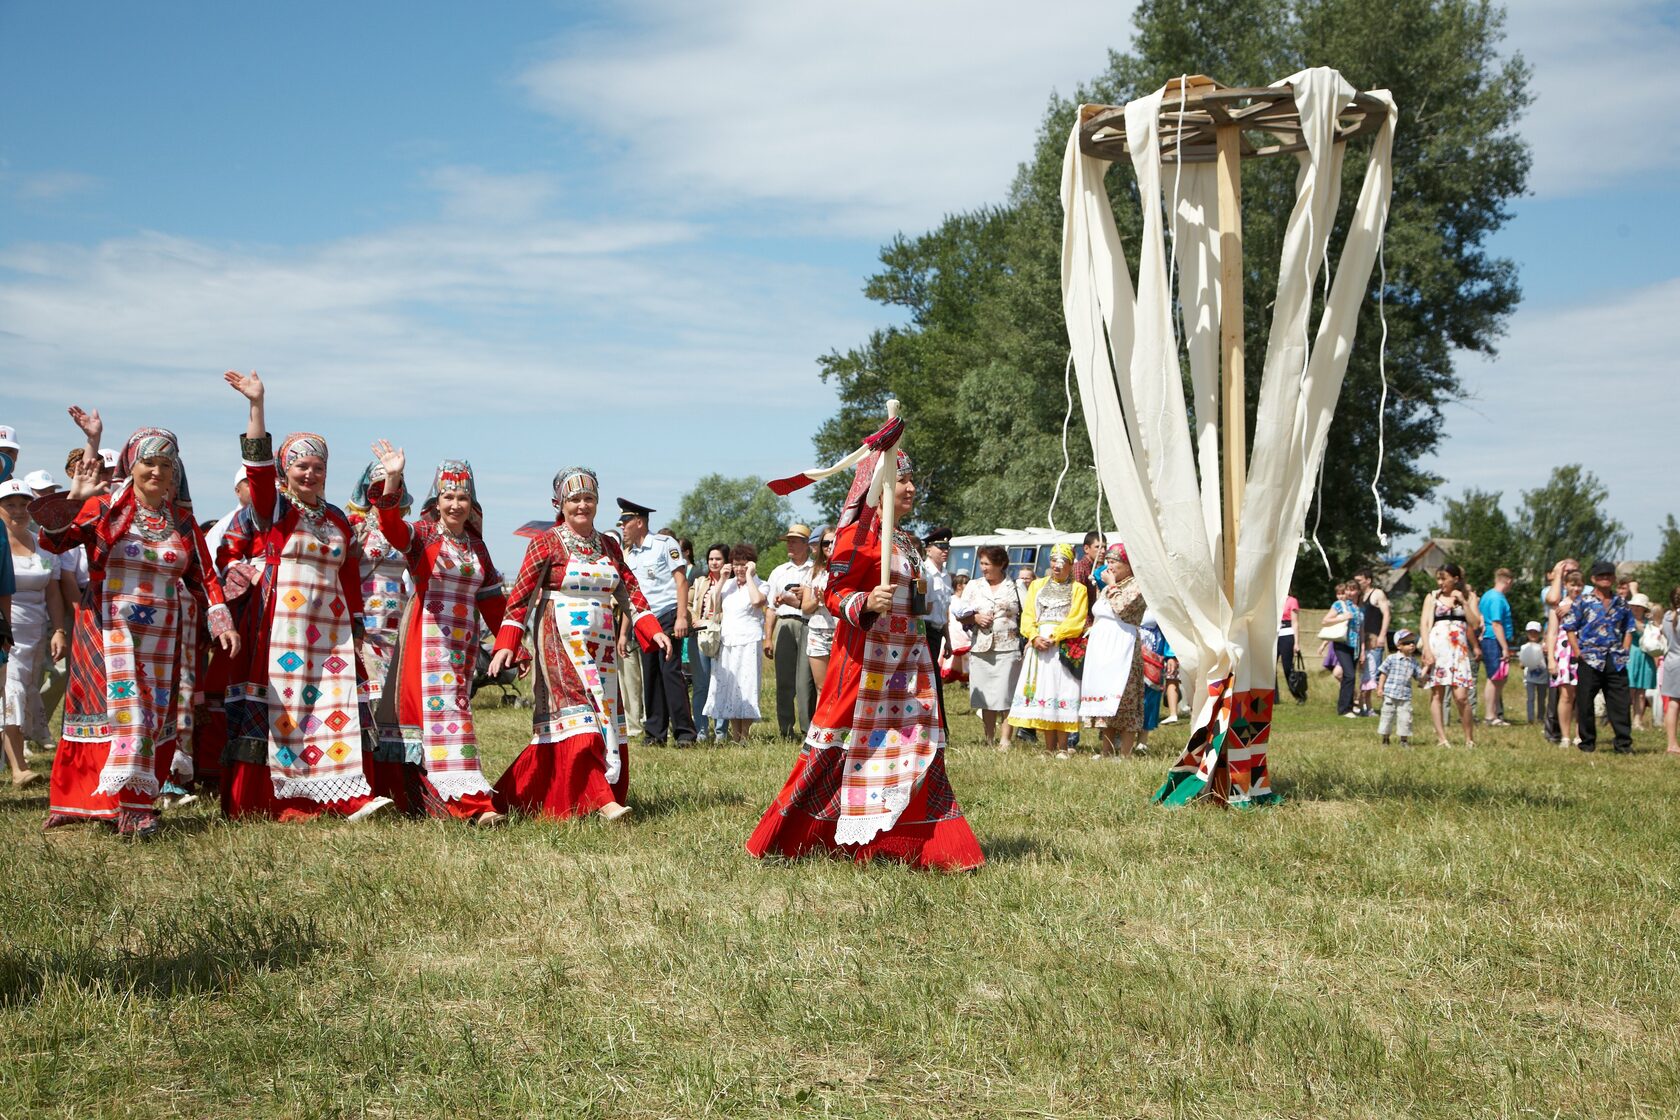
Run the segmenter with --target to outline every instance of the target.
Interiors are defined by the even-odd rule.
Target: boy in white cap
[[[1401,746],[1409,748],[1412,726],[1412,700],[1413,682],[1424,680],[1424,672],[1417,658],[1417,637],[1410,630],[1400,629],[1394,636],[1397,651],[1388,655],[1379,668],[1378,687],[1382,700],[1378,729],[1383,745],[1389,745],[1391,731],[1397,731]]]
[[[4,482],[12,478],[21,449],[17,442],[15,428],[0,424],[0,482]]]
[[[1533,724],[1545,714],[1550,678],[1542,637],[1544,629],[1539,621],[1529,621],[1525,626],[1525,642],[1519,649],[1519,660],[1523,670],[1527,702],[1527,722]]]

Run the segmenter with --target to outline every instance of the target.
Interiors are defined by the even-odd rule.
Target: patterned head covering
[[[374,461],[369,464],[362,474],[347,503],[347,511],[365,518],[371,509],[371,502],[368,496],[368,492],[373,483],[383,481],[386,477],[386,470],[380,462]],[[404,480],[397,507],[405,513],[413,507],[413,500]]]
[[[1066,561],[1071,566],[1074,561],[1074,550],[1071,544],[1062,542],[1054,545],[1051,550],[1052,563],[1058,559]]]
[[[598,477],[594,471],[586,467],[573,466],[563,468],[554,476],[553,485],[554,500],[558,503],[578,494],[585,493],[599,497]]]
[[[905,450],[897,449],[896,457],[897,474],[899,478],[911,476],[914,472],[912,461]]]
[[[303,432],[294,432],[286,437],[281,443],[276,456],[282,474],[300,459],[306,456],[317,456],[325,463],[328,458],[328,446],[325,438],[315,433]]]
[[[472,512],[468,518],[468,528],[475,535],[482,536],[482,511],[476,496],[476,486],[472,467],[467,460],[447,459],[439,463],[435,472],[431,490],[425,504],[423,516],[439,520],[438,505],[441,494],[463,491],[467,493],[472,505]]]
[[[1105,555],[1106,560],[1111,563],[1126,563],[1129,567],[1129,555],[1124,544],[1119,541],[1107,547]]]
[[[173,501],[190,506],[190,497],[184,468],[179,455],[178,439],[171,430],[155,427],[142,427],[134,432],[126,443],[118,461],[117,476],[125,483],[131,478],[135,465],[140,461],[161,458],[167,460],[173,469],[174,483]]]

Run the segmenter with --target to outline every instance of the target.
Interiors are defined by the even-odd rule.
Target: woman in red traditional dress
[[[482,518],[470,463],[446,459],[437,469],[430,494],[417,521],[403,520],[405,454],[383,439],[372,446],[384,473],[367,487],[367,498],[376,513],[382,538],[406,561],[415,589],[403,611],[390,657],[393,672],[383,691],[394,717],[392,729],[380,718],[381,738],[393,729],[404,748],[404,777],[395,800],[405,813],[464,819],[480,827],[499,825],[505,820],[481,771],[471,703],[471,687],[477,659],[479,618],[493,630],[500,627],[506,604],[501,582],[482,537]]]
[[[395,692],[386,695],[408,596],[404,575],[408,559],[385,537],[372,504],[371,493],[381,493],[394,500],[399,519],[408,517],[413,502],[405,486],[374,488],[385,480],[385,469],[376,459],[366,467],[344,508],[352,530],[352,550],[357,557],[362,601],[362,632],[357,646],[362,666],[363,698],[375,724],[375,743],[370,774],[375,792],[392,797],[400,807],[408,806],[408,749],[403,739],[395,704]]]
[[[201,532],[193,519],[176,437],[164,428],[142,428],[130,438],[118,463],[119,484],[111,494],[101,493],[99,456],[86,454],[77,466],[69,492],[37,499],[31,506],[43,548],[59,554],[83,546],[91,578],[76,613],[70,678],[61,741],[53,764],[47,828],[88,819],[114,824],[119,833],[137,837],[154,836],[161,826],[156,800],[179,743],[181,687],[188,652],[181,638],[182,588],[207,602],[209,629],[219,647],[230,654],[240,646]]]
[[[641,648],[670,654],[670,641],[652,614],[618,542],[594,529],[599,490],[597,475],[584,467],[563,468],[554,478],[554,504],[561,514],[559,522],[531,541],[511,591],[488,672],[493,676],[513,663],[525,636],[529,634],[535,662],[532,740],[495,785],[509,807],[563,818],[596,811],[606,820],[618,820],[631,810],[625,803],[629,773],[624,716],[620,706],[613,614],[615,602],[628,614]]]
[[[223,379],[249,401],[249,420],[241,451],[250,485],[254,552],[264,560],[261,578],[248,613],[243,670],[233,674],[226,701],[229,735],[223,773],[223,811],[228,817],[269,816],[291,821],[333,814],[360,821],[391,805],[391,799],[373,793],[368,775],[372,722],[360,698],[361,665],[356,648],[362,603],[351,529],[344,513],[324,500],[328,450],[325,439],[312,433],[292,433],[274,451],[265,426],[264,387],[259,377],[229,371]]]
[[[752,855],[797,857],[818,848],[865,861],[878,855],[920,867],[959,872],[982,866],[985,857],[954,796],[944,766],[939,681],[911,595],[922,557],[919,542],[909,532],[895,531],[891,542],[882,541],[880,515],[867,498],[883,452],[871,451],[858,466],[829,558],[826,602],[837,623],[828,671],[803,749],[788,780],[746,844]],[[916,497],[910,462],[904,452],[896,450],[896,484],[886,487],[899,524],[911,513]],[[882,547],[891,549],[892,586],[881,585]]]

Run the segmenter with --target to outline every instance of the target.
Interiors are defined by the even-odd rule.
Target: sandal
[[[615,822],[621,820],[633,811],[631,806],[619,804],[615,804],[601,808],[598,813],[602,820],[608,822]]]

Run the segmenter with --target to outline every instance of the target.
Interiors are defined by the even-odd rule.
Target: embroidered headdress
[[[441,520],[438,510],[439,499],[442,494],[463,491],[467,493],[472,504],[472,512],[468,517],[467,527],[475,535],[482,536],[482,511],[476,495],[476,486],[472,468],[468,460],[446,459],[439,464],[435,472],[431,489],[423,509],[423,516]]]
[[[167,460],[171,465],[174,477],[174,487],[169,499],[190,507],[191,501],[184,468],[179,455],[178,439],[172,431],[157,427],[141,427],[130,436],[119,458],[117,472],[121,486],[126,487],[136,464],[140,461],[159,458]]]
[[[554,477],[553,483],[554,501],[563,503],[567,498],[584,493],[599,497],[598,476],[590,469],[579,465],[560,469]]]
[[[303,432],[296,432],[287,436],[281,443],[277,453],[277,460],[282,474],[301,458],[308,456],[318,457],[325,463],[328,458],[328,446],[325,438],[315,433]]]
[[[375,482],[383,482],[386,478],[386,470],[380,462],[374,461],[366,467],[346,504],[347,511],[360,517],[367,517],[373,505],[368,491]],[[398,502],[398,508],[406,512],[412,508],[413,500],[405,481]]]
[[[1054,544],[1051,550],[1052,561],[1059,559],[1065,560],[1071,565],[1074,560],[1074,550],[1072,545],[1065,542]]]

